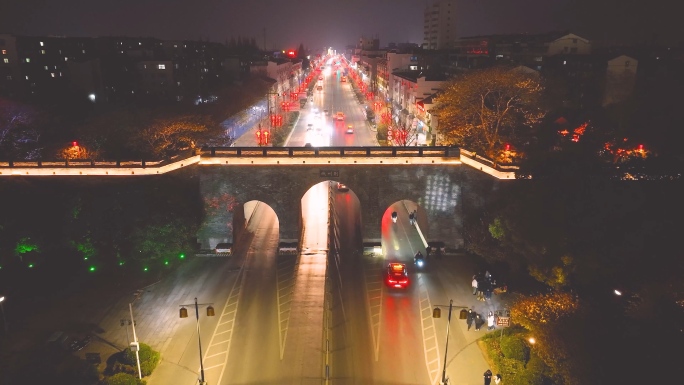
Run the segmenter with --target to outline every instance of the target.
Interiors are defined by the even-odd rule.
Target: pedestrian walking
[[[473,309],[469,309],[468,312],[466,320],[467,324],[467,330],[469,331],[473,323],[474,319],[476,313],[471,310]]]
[[[496,374],[496,377],[495,375],[494,380],[495,384],[500,384],[502,380],[502,378],[500,374]]]
[[[486,269],[485,275],[485,279],[489,280],[490,278],[491,280],[491,273],[487,270]]]
[[[476,332],[477,330],[478,332],[485,322],[481,316],[480,314],[476,314],[474,321]]]
[[[490,385],[491,383],[492,377],[492,373],[489,369],[484,372],[484,385]]]
[[[481,301],[485,301],[485,291],[487,287],[488,283],[488,282],[480,277],[478,281],[477,298],[477,300]]]
[[[490,311],[487,318],[488,330],[492,330],[495,329],[495,318],[494,314]]]
[[[476,295],[477,293],[478,287],[478,283],[477,276],[475,275],[473,276],[472,285],[473,291],[473,295]]]

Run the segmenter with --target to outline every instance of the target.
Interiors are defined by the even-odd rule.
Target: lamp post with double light
[[[441,384],[447,384],[446,370],[448,347],[449,338],[450,330],[450,324],[453,307],[461,308],[459,319],[466,319],[467,315],[466,306],[453,306],[453,300],[450,300],[448,307],[447,328],[445,348],[445,354],[442,375]],[[433,310],[433,318],[441,318],[441,308],[446,308],[446,305],[435,305],[435,307]]]
[[[200,332],[199,315],[199,306],[207,305],[207,316],[214,316],[214,308],[209,304],[198,304],[196,297],[193,304],[178,305],[181,307],[179,314],[180,318],[188,318],[188,312],[186,307],[194,306],[196,313],[196,325],[198,337],[199,352],[200,366],[200,385],[206,385],[204,373],[203,361],[202,354],[202,349]]]

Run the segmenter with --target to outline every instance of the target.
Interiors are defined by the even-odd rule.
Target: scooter
[[[396,223],[398,218],[398,215],[396,211],[394,212],[392,212],[391,216],[393,224],[394,223]]]
[[[414,262],[418,268],[422,268],[425,264],[425,260],[423,255],[421,254],[423,253],[418,252],[414,257]]]

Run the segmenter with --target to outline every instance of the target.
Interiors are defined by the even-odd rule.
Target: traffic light
[[[387,139],[391,141],[392,139],[393,141],[393,132],[392,128],[388,128],[387,133]]]
[[[265,131],[267,130],[263,131],[263,138],[262,140],[264,145],[265,145],[269,143],[270,135],[269,131]]]

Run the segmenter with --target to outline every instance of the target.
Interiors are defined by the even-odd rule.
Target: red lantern
[[[259,128],[256,132],[256,134],[257,144],[260,145],[262,144],[262,130],[260,129]]]

